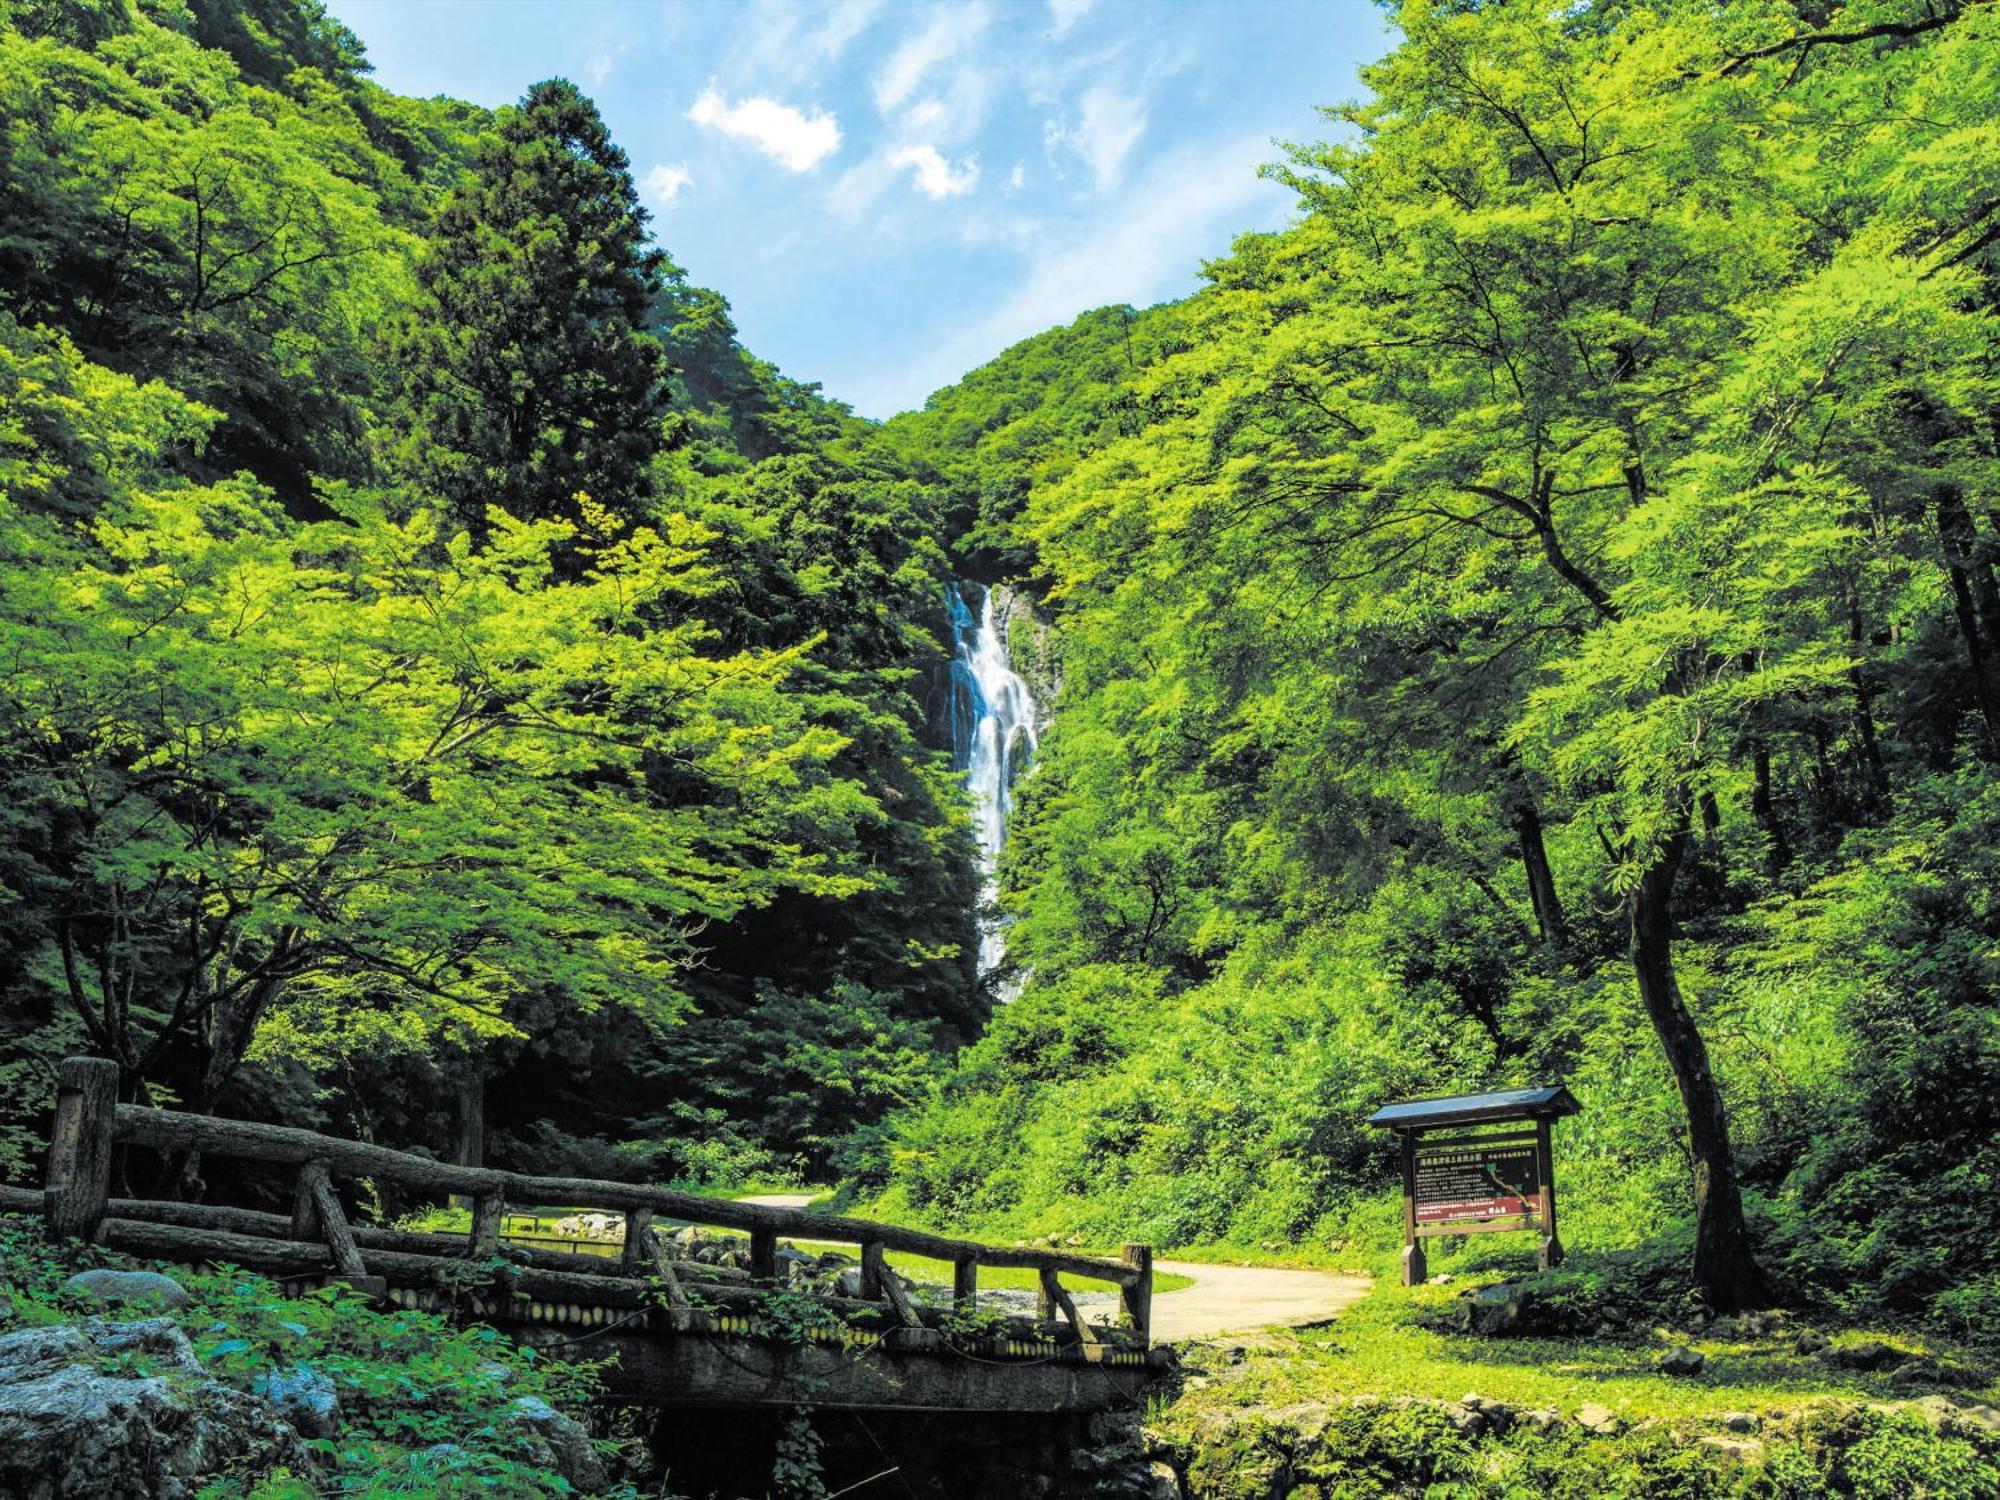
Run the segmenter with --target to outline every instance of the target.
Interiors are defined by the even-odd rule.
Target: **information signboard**
[[[1539,1238],[1538,1263],[1545,1269],[1561,1263],[1562,1248],[1558,1233],[1550,1124],[1557,1118],[1577,1113],[1580,1107],[1565,1087],[1559,1084],[1470,1095],[1403,1101],[1378,1108],[1368,1123],[1396,1132],[1403,1180],[1403,1281],[1414,1286],[1426,1280],[1425,1238],[1526,1230]]]
[[[1525,1219],[1537,1210],[1542,1183],[1536,1144],[1533,1140],[1497,1144],[1473,1143],[1448,1147],[1417,1147],[1414,1169],[1415,1218],[1419,1229],[1499,1219]]]

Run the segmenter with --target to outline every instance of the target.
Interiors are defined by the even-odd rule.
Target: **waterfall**
[[[951,679],[951,725],[955,766],[964,773],[973,804],[981,881],[982,908],[990,910],[997,884],[997,863],[1005,838],[1014,782],[1030,762],[1036,748],[1035,703],[1027,684],[1010,667],[1005,641],[995,619],[993,589],[951,581],[947,586],[947,602],[954,645]],[[993,972],[1005,951],[1004,921],[983,911],[980,922],[979,974],[983,977]],[[977,590],[979,607],[976,617],[966,599],[967,589]]]

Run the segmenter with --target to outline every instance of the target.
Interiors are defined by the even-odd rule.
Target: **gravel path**
[[[1259,1266],[1236,1266],[1157,1260],[1155,1269],[1193,1278],[1195,1285],[1154,1296],[1151,1334],[1159,1342],[1175,1342],[1275,1326],[1298,1326],[1332,1319],[1365,1295],[1373,1283],[1365,1276]]]

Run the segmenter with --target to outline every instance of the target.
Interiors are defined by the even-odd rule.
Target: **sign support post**
[[[1417,1234],[1417,1209],[1415,1189],[1415,1138],[1410,1132],[1399,1132],[1403,1183],[1404,1248],[1402,1254],[1402,1283],[1406,1286],[1422,1285],[1427,1278],[1427,1263],[1425,1253]]]

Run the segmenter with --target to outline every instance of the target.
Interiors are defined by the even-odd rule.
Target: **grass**
[[[1272,1406],[1361,1395],[1404,1395],[1454,1401],[1470,1392],[1523,1407],[1568,1410],[1592,1401],[1631,1417],[1719,1417],[1726,1412],[1769,1409],[1825,1396],[1863,1402],[1908,1398],[1912,1393],[1880,1375],[1839,1370],[1794,1349],[1795,1330],[1753,1341],[1673,1337],[1707,1356],[1703,1371],[1692,1377],[1666,1377],[1655,1366],[1668,1341],[1656,1337],[1633,1343],[1586,1339],[1492,1338],[1437,1331],[1415,1321],[1422,1312],[1441,1312],[1457,1297],[1457,1286],[1408,1289],[1378,1282],[1376,1289],[1329,1327],[1302,1331],[1285,1343],[1284,1358],[1268,1358],[1251,1346],[1227,1385],[1230,1404]],[[1891,1335],[1899,1346],[1920,1353],[1944,1353],[1898,1331]],[[1989,1401],[1997,1395],[1991,1384],[1972,1394]]]

